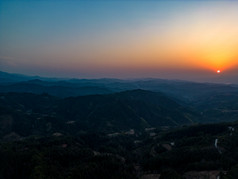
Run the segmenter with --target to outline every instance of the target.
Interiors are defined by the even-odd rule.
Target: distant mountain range
[[[109,79],[66,79],[48,78],[44,78],[36,76],[28,76],[16,74],[11,74],[4,72],[0,72],[0,92],[27,92],[37,94],[47,93],[54,96],[61,97],[79,96],[97,94],[107,94],[129,90],[141,89],[146,90],[157,92],[162,92],[170,96],[180,100],[186,101],[190,101],[199,99],[202,97],[206,97],[216,93],[232,93],[238,91],[238,86],[233,84],[226,84],[204,83],[200,83],[185,81],[174,80],[158,79],[137,79],[131,80]]]
[[[139,131],[149,127],[190,125],[188,124],[228,121],[234,121],[238,119],[238,89],[236,85],[201,83],[171,80],[153,79],[122,80],[116,79],[44,79],[35,77],[31,77],[1,72],[0,79],[5,79],[0,82],[0,115],[1,137],[13,131],[22,136],[26,136],[30,134],[51,134],[55,132],[70,133],[77,133],[85,131],[93,131],[111,133],[121,131],[127,131],[131,129]]]

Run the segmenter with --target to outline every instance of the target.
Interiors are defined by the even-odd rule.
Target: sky
[[[94,78],[164,78],[198,80],[204,80],[229,75],[235,76],[238,67],[238,1],[194,0],[168,0],[164,1],[154,0],[89,0],[85,1],[65,0],[0,0],[0,70],[13,73],[21,73],[29,75],[37,75],[55,77]],[[221,73],[217,74],[218,69]]]

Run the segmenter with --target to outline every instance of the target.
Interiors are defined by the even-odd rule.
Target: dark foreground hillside
[[[75,136],[69,135],[55,134],[49,137],[31,136],[12,141],[2,140],[0,144],[0,178],[6,179],[23,178],[25,179],[30,178],[63,178],[86,178],[90,179],[105,178],[145,178],[149,177],[158,178],[191,178],[201,176],[198,178],[209,178],[219,176],[222,178],[236,178],[238,174],[238,123],[226,123],[222,124],[200,125],[176,129],[152,128],[147,128],[139,134],[125,133],[118,133],[111,135],[100,133],[86,133]]]

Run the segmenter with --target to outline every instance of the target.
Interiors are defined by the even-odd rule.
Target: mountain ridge
[[[51,134],[54,132],[60,131],[64,133],[76,133],[80,131],[93,131],[110,133],[124,131],[132,129],[140,131],[147,127],[162,126],[177,126],[194,123],[197,114],[182,106],[162,93],[159,93],[142,90],[132,90],[123,92],[104,95],[93,95],[63,98],[59,98],[46,94],[39,95],[28,93],[1,93],[0,96],[1,118],[4,123],[4,116],[8,116],[11,120],[9,128],[14,128],[15,123],[16,124],[15,128],[22,128],[22,124],[29,123],[24,127],[29,128],[24,131],[31,133],[37,131],[43,134]],[[67,125],[69,121],[73,121],[71,125]],[[50,125],[50,130],[46,127]],[[44,131],[43,133],[39,131]]]

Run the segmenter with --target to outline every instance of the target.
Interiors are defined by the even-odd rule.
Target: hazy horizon
[[[49,0],[45,1],[32,1],[2,0],[0,4],[0,71],[50,77],[85,78],[117,78],[121,79],[140,78],[150,78],[175,79],[204,82],[237,83],[238,55],[237,49],[238,41],[238,10],[238,1],[138,1],[68,1],[64,0],[58,1]],[[216,70],[221,70],[221,74],[217,74]]]
[[[66,76],[61,75],[57,76],[58,75],[47,75],[45,74],[43,75],[36,73],[29,74],[25,73],[18,73],[14,72],[0,71],[0,72],[7,73],[11,75],[22,75],[28,77],[26,78],[45,80],[69,80],[73,79],[84,80],[101,80],[105,79],[118,80],[144,80],[165,80],[190,82],[201,83],[205,83],[224,84],[238,84],[237,76],[233,74],[234,75],[227,76],[229,77],[224,76],[210,75],[209,77],[205,76],[203,77],[205,78],[193,78],[195,77],[182,78],[178,76],[177,77],[169,76],[168,75],[164,76],[161,75],[160,77],[156,76],[155,77],[151,76],[141,76],[141,77],[137,75],[133,77],[134,76],[118,77],[110,77],[106,76],[100,77],[102,76],[93,77],[95,76],[90,77],[78,76],[71,76],[64,75]]]

